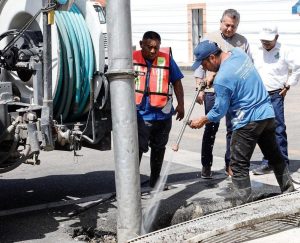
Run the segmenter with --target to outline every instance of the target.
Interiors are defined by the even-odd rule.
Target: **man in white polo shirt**
[[[259,37],[261,44],[257,50],[253,51],[252,56],[256,67],[271,98],[271,101],[275,112],[276,128],[276,140],[285,162],[289,165],[288,150],[288,146],[284,112],[284,99],[291,86],[296,85],[300,78],[300,60],[296,51],[278,42],[279,35],[277,26],[271,25],[267,25],[262,28]],[[261,165],[252,171],[254,175],[262,175],[266,173],[270,173],[273,169],[269,166],[267,158],[264,158]]]

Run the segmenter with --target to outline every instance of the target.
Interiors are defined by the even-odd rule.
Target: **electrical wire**
[[[23,26],[21,30],[19,30],[17,35],[15,36],[14,37],[3,49],[1,54],[4,55],[16,42],[30,26],[33,22],[39,15],[41,12],[41,10],[39,10],[27,23]]]

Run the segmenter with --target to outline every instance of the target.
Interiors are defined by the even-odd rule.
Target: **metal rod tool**
[[[200,83],[196,88],[195,96],[194,97],[191,105],[186,116],[186,118],[183,122],[183,125],[177,138],[176,142],[177,143],[173,145],[172,148],[173,151],[178,151],[179,149],[179,145],[186,127],[188,125],[192,122],[189,119],[193,110],[198,96],[200,92],[201,91],[202,91],[206,88],[207,84],[206,82],[200,82]]]

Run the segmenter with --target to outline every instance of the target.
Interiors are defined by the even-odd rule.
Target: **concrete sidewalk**
[[[169,167],[167,184],[169,185],[169,190],[160,192],[156,199],[159,204],[156,216],[153,220],[153,225],[150,231],[157,230],[222,210],[231,208],[234,206],[231,193],[231,179],[225,176],[224,169],[225,137],[226,133],[225,124],[222,118],[216,139],[214,150],[214,159],[212,169],[214,173],[212,179],[200,179],[201,165],[201,140],[204,129],[194,130],[187,128],[181,142],[179,151],[175,153],[171,150],[172,143],[175,143],[178,134],[182,125],[183,124],[175,121],[172,128],[165,158],[164,167],[167,161],[171,163]],[[299,122],[300,118],[300,114],[298,98],[300,91],[299,85],[289,91],[285,99],[285,114],[289,145],[290,170],[294,180],[300,181],[300,164],[299,160],[300,156],[300,143],[299,139],[300,133]],[[265,198],[280,194],[280,190],[273,173],[260,176],[255,176],[250,172],[252,188],[257,198]],[[192,71],[187,68],[184,72],[185,78],[183,82],[185,93],[185,103],[187,111],[192,101],[195,83]],[[258,147],[256,148],[252,157],[250,170],[256,168],[260,163],[262,155]],[[145,154],[141,164],[141,174],[147,175],[147,171],[144,166],[149,164],[149,154]],[[204,114],[203,106],[196,105],[192,114],[191,118],[197,117]],[[152,195],[148,194],[142,195],[143,211],[147,208]],[[294,184],[296,188],[299,189],[299,185]]]
[[[24,165],[9,173],[1,174],[2,198],[2,209],[28,208],[32,210],[26,213],[2,216],[0,227],[0,242],[22,242],[47,243],[84,241],[97,242],[115,242],[117,229],[118,205],[115,197],[106,201],[107,193],[115,193],[113,151],[99,151],[83,148],[78,157],[73,157],[72,153],[64,151],[58,151],[54,153],[42,153],[43,164],[30,168]],[[147,226],[146,232],[165,229],[170,226],[178,224],[193,219],[232,208],[231,181],[224,173],[225,138],[226,132],[224,118],[221,122],[214,147],[214,159],[212,168],[214,178],[209,180],[200,179],[201,163],[201,141],[204,129],[194,130],[187,128],[181,141],[179,151],[175,153],[170,149],[176,140],[183,123],[174,119],[165,158],[164,167],[169,163],[167,183],[169,189],[158,193],[155,200],[146,182],[142,187],[143,192],[141,198],[143,211],[149,210],[149,204],[158,205],[155,211],[150,210],[152,214],[144,215],[144,222]],[[300,85],[291,88],[285,100],[286,121],[289,145],[289,153],[292,175],[295,180],[300,180],[300,139],[300,118],[299,101]],[[280,193],[279,188],[273,174],[254,176],[250,172],[253,191],[257,197],[266,197]],[[191,71],[184,71],[185,108],[188,109],[194,96],[195,88],[195,80]],[[149,154],[144,154],[140,167],[141,181],[146,181],[150,176]],[[71,199],[79,199],[78,204],[62,207],[48,207],[50,202],[65,202]],[[251,159],[251,170],[259,165],[262,155],[257,147]],[[204,114],[203,107],[197,104],[191,117],[194,118]],[[294,242],[289,236],[295,231],[290,229],[279,234],[278,240],[283,233],[286,242]],[[233,237],[229,231],[228,241],[206,241],[212,243],[232,243]],[[33,211],[30,205],[37,205],[47,209],[38,211]],[[79,203],[80,199],[86,199],[92,197],[94,201]],[[269,242],[269,237],[266,241],[262,237],[254,242]],[[272,237],[272,243],[275,239],[277,234]]]
[[[228,242],[245,242],[260,238],[268,237],[277,233],[281,233],[286,230],[291,230],[299,227],[300,217],[300,192],[289,193],[249,203],[204,216],[154,232],[141,236],[129,242],[187,242],[191,243],[193,242],[214,243],[218,242],[223,243]],[[289,239],[295,239],[298,237],[294,236]]]
[[[149,222],[145,233],[154,231],[184,222],[188,223],[188,221],[206,215],[223,210],[230,209],[235,206],[235,201],[231,192],[231,178],[226,176],[224,172],[223,162],[223,158],[218,157],[214,157],[214,170],[213,179],[200,179],[200,173],[201,167],[199,163],[200,154],[199,153],[182,150],[175,152],[168,148],[165,159],[171,161],[164,161],[165,168],[170,168],[169,172],[162,171],[161,175],[168,174],[168,190],[150,194],[144,193],[142,197],[144,216],[144,221],[147,221],[147,217],[151,217],[145,212],[151,210],[156,213],[150,228]],[[273,173],[260,176],[255,176],[251,174],[251,182],[254,195],[257,200],[274,196],[281,193]],[[292,176],[294,180],[300,181],[300,164],[296,161],[291,161],[291,168]],[[146,162],[150,158],[148,153],[142,158]],[[257,166],[255,162],[251,167],[251,169]],[[178,175],[181,175],[181,181],[178,181]],[[288,235],[294,239],[292,234],[287,232]],[[294,186],[299,190],[299,185]],[[265,237],[277,237],[269,235]],[[233,224],[235,218],[232,216]],[[285,232],[280,232],[281,236]],[[288,211],[289,204],[286,208]],[[255,242],[259,242],[257,238]]]

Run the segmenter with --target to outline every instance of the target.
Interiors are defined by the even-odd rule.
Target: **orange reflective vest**
[[[144,95],[148,95],[150,104],[153,107],[162,108],[166,105],[169,98],[169,82],[170,57],[171,53],[170,48],[165,48],[159,51],[157,58],[153,62],[151,67],[149,70],[140,50],[133,53],[133,63],[134,69],[138,72],[138,76],[135,79],[135,97],[137,105],[141,104]],[[150,73],[148,83],[147,78],[149,71]]]

